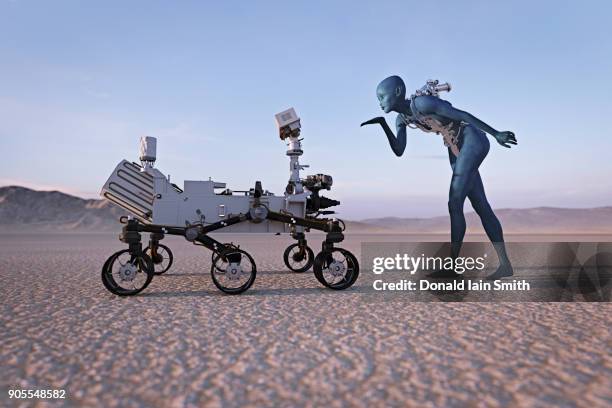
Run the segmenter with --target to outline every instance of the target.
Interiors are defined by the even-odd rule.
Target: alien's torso
[[[413,97],[410,104],[410,110],[412,114],[399,113],[400,120],[408,127],[421,130],[428,133],[435,133],[443,136],[444,143],[452,152],[457,157],[459,153],[459,149],[458,145],[460,132],[465,125],[463,122],[457,122],[432,114],[423,114],[418,111],[415,106]]]

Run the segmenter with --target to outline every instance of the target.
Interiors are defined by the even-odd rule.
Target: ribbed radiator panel
[[[144,223],[151,223],[154,195],[154,182],[152,176],[141,171],[140,165],[123,160],[115,169],[103,187],[101,193],[102,196],[130,213]]]

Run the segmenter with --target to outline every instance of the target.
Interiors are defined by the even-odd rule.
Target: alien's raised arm
[[[499,132],[489,125],[469,113],[453,107],[449,102],[433,96],[424,95],[422,96],[417,96],[414,100],[415,107],[420,112],[424,114],[435,114],[456,121],[460,121],[468,123],[493,136],[497,136]]]
[[[390,146],[392,150],[396,156],[401,157],[405,150],[407,141],[406,140],[407,135],[406,132],[406,127],[398,114],[396,121],[396,130],[397,136],[394,135],[393,132],[385,121],[381,123],[387,137]]]
[[[399,114],[396,119],[396,130],[397,136],[393,138],[393,132],[385,130],[391,148],[396,155],[396,156],[401,157],[405,151],[407,140],[407,135],[406,126],[401,119]]]
[[[397,134],[397,138],[391,129],[388,125],[384,117],[377,117],[362,123],[361,126],[369,125],[374,124],[380,124],[383,129],[388,140],[390,146],[394,153],[399,157],[403,154],[406,146],[406,127],[403,123],[398,115],[396,122]]]

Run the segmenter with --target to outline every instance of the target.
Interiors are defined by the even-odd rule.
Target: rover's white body
[[[144,167],[123,159],[117,166],[102,189],[101,196],[127,210],[142,223],[168,226],[185,227],[187,223],[193,224],[202,221],[205,225],[227,219],[232,215],[247,214],[252,206],[254,197],[252,192],[222,194],[220,190],[226,187],[225,183],[210,181],[185,181],[182,192],[171,184],[166,176],[154,167]],[[288,211],[299,217],[304,217],[307,193],[278,196],[267,193],[260,197],[260,201],[273,211]],[[241,223],[219,230],[218,232],[287,232],[286,224],[265,220],[260,223]]]
[[[156,156],[156,139],[148,136],[141,138],[140,153],[141,165],[125,160],[120,162],[102,188],[100,195],[128,211],[142,223],[176,227],[182,227],[200,222],[205,225],[221,221],[235,215],[248,213],[254,202],[254,190],[238,192],[233,192],[226,188],[226,184],[213,181],[185,181],[182,191],[171,183],[168,177],[154,167]],[[298,157],[302,154],[300,139],[296,136],[288,138],[288,149],[287,154],[290,158],[290,180],[295,186],[294,191],[283,196],[276,196],[266,191],[258,200],[272,211],[290,213],[296,217],[305,217],[307,197],[312,193],[302,188],[299,172],[304,166],[299,165]],[[290,227],[283,223],[266,220],[259,222],[243,222],[219,230],[219,232],[289,232]],[[281,113],[288,123],[279,123],[279,127],[298,124],[299,120],[292,109]],[[293,226],[300,233],[304,228]]]

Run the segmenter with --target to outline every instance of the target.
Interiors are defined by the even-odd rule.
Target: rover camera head
[[[293,108],[288,109],[275,115],[275,118],[281,140],[284,140],[289,137],[295,137],[299,136],[301,127],[300,120]]]
[[[156,138],[149,136],[142,136],[140,140],[140,149],[139,155],[140,161],[151,168],[156,160]]]

